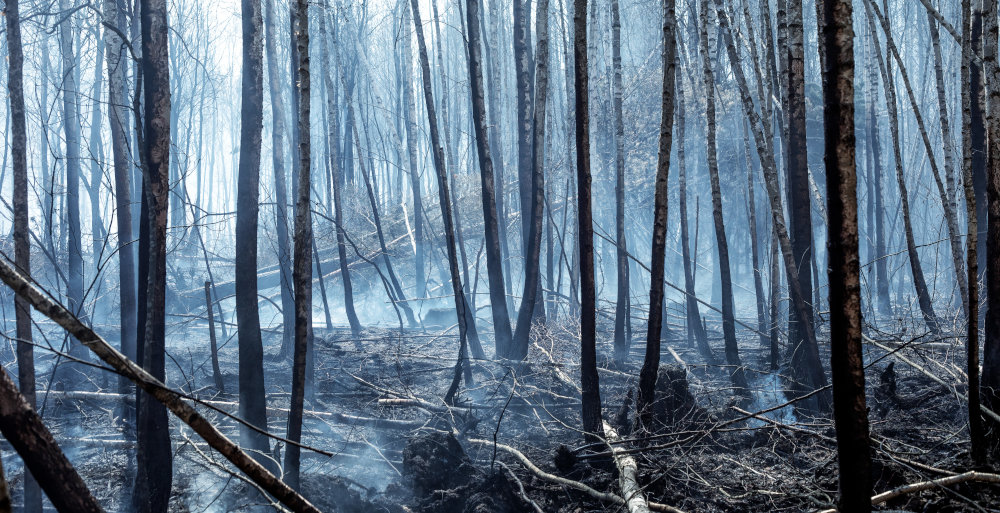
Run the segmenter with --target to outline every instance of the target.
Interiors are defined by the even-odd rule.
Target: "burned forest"
[[[215,513],[219,512],[444,513],[1000,512],[1000,0],[0,0],[0,512]]]

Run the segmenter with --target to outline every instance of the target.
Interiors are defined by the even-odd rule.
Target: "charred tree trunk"
[[[788,224],[794,260],[800,263],[798,285],[804,299],[809,301],[813,293],[810,261],[814,255],[812,248],[812,231],[806,126],[805,69],[804,47],[803,0],[789,0],[787,4],[787,31],[788,37],[786,78],[787,82],[784,89],[786,133],[787,169]],[[791,378],[796,396],[808,390],[809,375],[813,370],[808,367],[808,348],[801,324],[796,321],[797,313],[789,309],[788,335],[791,364]],[[808,305],[805,322],[813,324],[814,309],[816,305]]]
[[[10,101],[11,131],[11,148],[13,169],[12,198],[13,208],[14,264],[24,276],[31,276],[29,225],[26,117],[23,83],[23,52],[19,1],[13,0],[6,3],[3,13],[6,21],[6,37],[8,45],[8,90]],[[17,342],[16,347],[18,374],[18,384],[24,407],[35,408],[35,369],[30,305],[20,297],[15,297],[15,321]],[[27,513],[40,513],[42,509],[41,490],[31,471],[25,473],[23,496],[23,510]],[[11,381],[5,372],[3,378],[4,383]]]
[[[311,247],[313,235],[311,221],[311,196],[310,93],[311,89],[308,4],[307,0],[297,0],[293,6],[298,22],[297,32],[295,36],[297,59],[298,122],[297,126],[298,154],[298,173],[294,227],[293,276],[295,298],[295,334],[293,358],[291,403],[286,432],[287,438],[296,444],[301,440],[305,390],[308,379],[307,372],[307,359],[312,339],[312,264]],[[292,489],[298,490],[300,485],[299,473],[300,447],[290,443],[285,452],[284,463],[285,480]]]
[[[499,225],[504,220],[498,219],[497,198],[491,147],[487,139],[486,116],[486,108],[484,99],[481,34],[479,22],[479,0],[466,0],[466,10],[468,29],[468,45],[471,98],[476,144],[480,169],[487,265],[491,309],[493,318],[496,356],[509,354],[512,339],[510,319],[507,308],[502,261],[502,246],[499,239]],[[498,159],[502,159],[502,155],[497,155]]]
[[[260,429],[267,430],[267,422],[263,362],[263,348],[261,336],[258,303],[257,271],[258,267],[257,250],[258,231],[260,154],[263,117],[263,67],[261,0],[242,0],[242,34],[243,40],[242,93],[239,165],[237,184],[237,194],[235,272],[236,311],[239,347],[239,413],[243,419]],[[240,425],[240,437],[242,445],[252,451],[268,455],[270,448],[268,438],[249,426]],[[262,465],[266,459],[260,458]]]
[[[862,332],[857,195],[857,180],[855,156],[854,89],[854,65],[852,7],[851,0],[825,0],[822,39],[824,54],[824,105],[825,163],[829,227],[828,253],[829,257],[831,368],[834,396],[834,422],[836,431],[840,490],[838,510],[864,513],[871,512],[872,477],[862,341]]]
[[[735,332],[735,318],[728,244],[724,221],[720,179],[717,158],[716,135],[715,84],[709,40],[710,9],[708,0],[700,0],[701,13],[700,48],[706,109],[706,137],[707,141],[706,156],[710,180],[713,209],[713,219],[715,228],[721,296],[724,343],[727,364],[732,367],[730,378],[738,393],[745,394],[747,390],[746,377],[739,356]],[[734,66],[740,65],[737,61]]]
[[[751,260],[756,304],[758,333],[761,347],[769,347],[767,332],[766,302],[764,292],[759,250],[760,252],[757,225],[757,209],[755,195],[755,185],[749,138],[749,131],[744,120],[743,128],[744,146],[748,178],[747,201],[748,205],[749,233],[751,244]],[[777,368],[776,361],[772,361],[772,371]]]
[[[145,293],[145,315],[142,360],[143,368],[162,382],[165,377],[165,302],[168,198],[169,194],[170,116],[171,109],[167,9],[166,0],[141,0],[140,21],[141,26],[143,97],[145,113],[140,147],[143,155],[145,209],[147,213],[148,262],[146,272],[148,278]],[[166,408],[144,393],[139,393],[137,413],[138,426],[137,475],[131,503],[136,509],[154,513],[167,511],[172,481],[172,456]]]
[[[581,357],[582,425],[586,440],[594,442],[602,431],[601,402],[596,357],[596,302],[593,231],[593,218],[591,204],[591,183],[590,156],[588,50],[587,46],[588,0],[574,0],[573,31],[574,79],[575,98],[578,225],[581,303]]]
[[[289,351],[294,341],[294,304],[291,274],[291,260],[288,227],[288,206],[285,162],[286,117],[278,69],[278,58],[276,47],[278,36],[274,19],[274,0],[264,0],[265,49],[268,61],[268,82],[271,101],[272,123],[272,163],[275,197],[277,247],[280,281],[282,320],[282,351]]]
[[[651,273],[649,319],[646,337],[646,349],[643,366],[640,371],[638,391],[636,400],[637,424],[649,428],[653,417],[651,411],[660,359],[665,267],[666,238],[668,213],[670,156],[672,146],[676,79],[676,67],[675,0],[663,0],[662,39],[662,55],[663,68],[661,102],[661,117],[654,201],[654,219],[651,254]],[[683,137],[678,143],[683,144]]]
[[[874,65],[869,70],[869,97],[867,103],[867,140],[871,157],[874,194],[874,212],[869,215],[874,215],[875,233],[876,300],[877,310],[884,315],[891,313],[891,305],[889,291],[888,265],[886,256],[886,239],[884,223],[885,213],[882,176],[883,172],[881,153],[881,139],[875,105],[878,99],[877,84],[877,72]]]
[[[544,159],[546,110],[548,86],[548,0],[538,0],[536,16],[538,42],[536,56],[535,85],[531,156],[531,173],[530,222],[525,253],[525,282],[510,354],[507,356],[513,359],[522,360],[527,356],[531,326],[541,294],[540,258],[544,202]],[[527,205],[522,204],[522,213],[527,212]]]
[[[218,349],[215,331],[215,326],[211,288],[211,282],[205,281],[204,287],[206,302],[206,315],[208,319],[208,324],[210,339],[210,355],[214,382],[217,390],[221,393],[225,393],[225,388],[222,374],[219,366],[218,353]]]
[[[970,454],[975,465],[980,466],[985,465],[987,456],[981,404],[979,352],[979,279],[977,200],[973,183],[972,171],[973,165],[972,114],[973,106],[978,100],[972,97],[971,77],[973,65],[972,40],[972,0],[963,0],[961,5],[963,18],[961,79],[962,123],[962,178],[967,217],[966,268],[969,287],[966,348],[967,352],[968,400],[968,409],[970,440]]]
[[[987,293],[982,383],[982,401],[985,406],[995,410],[1000,404],[1000,65],[998,61],[998,36],[1000,32],[997,19],[998,13],[997,0],[985,0],[983,16],[984,21],[983,30],[984,37],[983,57],[987,96],[986,101],[986,133],[989,146],[987,150],[987,200],[988,204],[986,274]],[[1000,425],[992,420],[987,423],[991,449],[997,451],[1000,434]]]
[[[72,22],[72,17],[68,17],[59,24],[59,45],[62,63],[62,74],[61,87],[64,132],[66,149],[65,158],[66,186],[65,207],[65,218],[67,223],[68,241],[67,297],[71,310],[78,315],[83,315],[84,280],[79,203],[80,176],[80,147],[81,143],[77,81],[77,61],[73,45],[74,40]],[[72,8],[67,0],[60,0],[60,9],[66,13]],[[86,351],[79,351],[74,343],[74,356],[82,355],[86,358]]]

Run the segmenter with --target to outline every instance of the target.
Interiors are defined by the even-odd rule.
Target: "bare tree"
[[[730,377],[739,394],[747,393],[747,383],[743,367],[739,357],[735,331],[735,318],[728,244],[725,227],[717,156],[716,135],[715,81],[713,72],[709,30],[712,11],[708,0],[701,0],[700,51],[702,66],[706,113],[707,162],[710,180],[717,248],[717,262],[721,287],[722,318],[726,360],[728,365],[732,367]],[[734,62],[733,66],[739,66],[739,62]]]
[[[144,171],[144,208],[149,223],[146,227],[148,244],[147,283],[145,289],[145,314],[142,356],[142,367],[162,382],[165,377],[165,316],[167,221],[169,192],[170,128],[171,107],[167,9],[166,0],[141,0],[140,11],[144,116],[141,138],[142,164]],[[167,511],[172,481],[172,456],[166,408],[144,393],[139,393],[137,413],[137,475],[131,503],[136,509],[156,513]]]
[[[537,45],[532,129],[533,139],[531,147],[531,180],[530,211],[527,243],[525,251],[525,282],[510,354],[507,356],[514,359],[523,359],[527,356],[530,330],[540,297],[540,258],[545,186],[544,176],[546,111],[548,87],[548,0],[539,0],[537,5],[536,22]],[[528,204],[522,204],[522,213],[527,212]]]
[[[988,210],[986,254],[986,317],[984,327],[985,336],[981,388],[983,404],[993,410],[1000,405],[1000,256],[997,252],[1000,248],[1000,65],[998,61],[998,45],[997,38],[1000,33],[998,25],[998,0],[984,0],[983,18],[984,22],[983,73],[986,80],[986,134],[988,143],[987,160],[987,196]],[[995,450],[1000,433],[996,421],[988,421],[991,448]]]
[[[675,99],[676,75],[676,35],[675,0],[663,0],[662,39],[662,65],[661,119],[659,135],[657,167],[654,200],[654,219],[651,256],[651,273],[649,319],[647,328],[645,357],[640,373],[636,402],[637,420],[640,425],[648,427],[652,419],[651,406],[653,402],[661,349],[661,335],[664,293],[666,239],[668,214],[670,155],[673,141],[674,103],[683,103],[682,98]],[[683,137],[679,142],[683,145]]]
[[[824,90],[824,131],[828,218],[830,224],[828,250],[829,259],[831,367],[834,398],[834,421],[836,432],[840,490],[838,510],[864,513],[871,512],[872,477],[863,356],[858,223],[854,109],[854,63],[852,9],[851,0],[825,0],[823,8],[824,19],[822,35]]]
[[[298,121],[297,130],[299,144],[297,157],[299,162],[294,227],[293,278],[295,297],[295,336],[293,357],[291,402],[286,431],[289,440],[297,444],[301,439],[305,391],[307,380],[307,358],[312,340],[312,259],[311,250],[312,240],[310,162],[311,150],[310,102],[311,80],[310,70],[308,0],[297,0],[293,6],[298,23],[295,38],[297,58]],[[286,480],[291,488],[296,490],[300,487],[299,476],[300,448],[291,443],[286,449],[284,461]]]
[[[6,37],[8,45],[8,91],[10,100],[11,134],[11,147],[13,170],[13,186],[12,197],[14,221],[13,228],[15,251],[14,263],[20,272],[26,276],[31,276],[29,222],[26,119],[23,83],[23,54],[19,0],[7,1],[3,12],[6,23]],[[23,404],[29,408],[35,408],[35,371],[31,313],[29,304],[21,298],[15,296],[15,319],[17,347],[18,384]],[[25,472],[24,487],[24,512],[29,513],[40,513],[42,509],[41,492],[38,483],[31,472]],[[11,380],[4,372],[2,386]]]
[[[481,185],[489,291],[494,328],[495,350],[497,355],[507,354],[512,340],[510,320],[505,295],[504,275],[502,265],[502,247],[500,242],[497,197],[491,146],[487,140],[486,109],[484,95],[481,33],[479,19],[479,0],[466,0],[466,10],[468,30],[468,45],[471,102],[476,145],[480,168]]]
[[[612,74],[615,157],[615,204],[616,214],[615,219],[617,258],[617,293],[614,330],[614,348],[616,361],[624,361],[627,357],[630,341],[626,339],[627,326],[630,322],[629,293],[629,270],[627,254],[627,239],[625,233],[625,169],[624,126],[622,109],[623,97],[623,86],[621,64],[621,26],[619,0],[611,0],[612,31]]]
[[[581,363],[582,421],[585,438],[594,442],[602,431],[601,402],[596,357],[596,298],[594,268],[593,220],[591,204],[591,183],[590,156],[588,51],[587,46],[588,0],[574,0],[573,27],[573,46],[576,131],[577,193],[581,304]]]
[[[240,126],[240,147],[237,192],[235,272],[236,310],[239,350],[239,409],[241,417],[257,428],[267,430],[267,421],[263,361],[263,350],[258,305],[257,258],[259,211],[259,183],[263,119],[263,26],[260,0],[242,0],[242,20],[243,54]],[[265,455],[269,453],[270,446],[268,438],[252,427],[243,425],[240,431],[241,443],[248,449]]]

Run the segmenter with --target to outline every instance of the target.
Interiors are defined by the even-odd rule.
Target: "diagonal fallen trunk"
[[[630,513],[647,513],[651,510],[637,480],[638,466],[635,459],[632,455],[621,452],[621,445],[614,443],[620,441],[620,437],[614,428],[605,420],[603,426],[605,436],[609,443],[614,461],[619,473],[619,484],[628,509]]]
[[[181,396],[112,347],[102,338],[61,305],[52,300],[38,288],[30,283],[7,262],[0,259],[0,278],[19,296],[28,302],[38,311],[51,319],[80,341],[103,361],[161,403],[198,434],[211,446],[262,488],[293,511],[320,513],[318,509],[255,460],[221,432],[190,405],[182,400]]]

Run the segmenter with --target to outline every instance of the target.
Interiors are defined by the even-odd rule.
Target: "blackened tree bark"
[[[263,38],[261,4],[260,0],[242,0],[242,35],[243,41],[242,92],[239,165],[237,183],[235,274],[236,311],[239,347],[239,413],[243,419],[260,429],[267,430],[267,421],[262,348],[258,303],[257,271],[258,267],[257,254],[259,211],[259,191],[260,155],[263,119]],[[240,430],[241,443],[245,448],[265,455],[269,453],[269,438],[249,426],[241,425]]]
[[[825,162],[829,229],[828,255],[829,259],[831,368],[834,396],[834,421],[836,430],[840,491],[838,510],[864,513],[871,511],[872,486],[870,444],[865,393],[865,380],[862,341],[862,332],[857,195],[857,180],[855,156],[854,90],[854,65],[852,7],[851,0],[825,0],[822,46],[826,58],[824,64],[824,106]]]
[[[588,0],[574,0],[573,31],[574,81],[575,97],[578,224],[581,303],[581,363],[582,421],[585,438],[591,442],[595,442],[602,429],[601,402],[596,357],[596,303],[593,232],[593,218],[591,204],[591,182],[590,157],[588,52],[587,46]]]
[[[0,369],[0,431],[17,452],[32,475],[36,477],[54,506],[59,511],[87,513],[104,511],[86,486],[84,482],[62,451],[49,431],[32,407],[18,391],[10,377],[5,370]],[[10,4],[5,8],[9,15]]]
[[[167,224],[169,185],[170,117],[171,108],[166,0],[140,0],[143,96],[145,112],[141,147],[145,179],[144,200],[148,221],[147,230],[148,245],[147,284],[145,288],[145,315],[142,360],[143,368],[162,382],[165,377],[165,309]],[[172,457],[166,408],[144,393],[138,395],[137,422],[137,476],[132,498],[134,509],[156,513],[167,511],[172,481]]]
[[[311,246],[313,237],[311,220],[310,103],[311,78],[310,70],[308,0],[297,0],[294,7],[298,23],[296,38],[296,45],[298,61],[298,124],[297,129],[299,145],[297,158],[299,159],[294,230],[293,275],[295,297],[295,338],[293,358],[291,403],[286,432],[289,440],[298,443],[301,439],[305,391],[307,380],[307,359],[312,337],[312,265]],[[299,486],[300,447],[291,444],[285,449],[284,470],[289,486],[297,490]]]
[[[325,75],[325,82],[327,89],[327,107],[329,118],[329,123],[327,136],[331,150],[329,157],[333,185],[335,228],[340,269],[344,292],[345,308],[352,334],[356,338],[360,337],[361,327],[354,305],[353,288],[348,263],[343,222],[342,190],[343,174],[340,168],[339,150],[340,143],[337,139],[339,135],[338,119],[340,115],[336,105],[337,90],[329,56],[329,43],[326,37],[327,16],[323,15],[320,20],[320,27],[321,57],[324,70],[329,70]],[[344,138],[349,140],[349,134]]]
[[[67,223],[68,241],[67,297],[71,310],[80,315],[83,311],[83,300],[84,276],[82,252],[79,199],[80,179],[80,147],[81,141],[76,66],[78,65],[73,45],[74,40],[72,22],[72,17],[68,17],[59,24],[59,45],[63,68],[61,84],[64,132],[66,144],[65,163],[66,180],[65,219]],[[60,0],[60,9],[65,12],[72,8],[68,0]],[[86,351],[77,350],[77,344],[73,344],[74,356],[81,355],[86,357]]]
[[[651,409],[659,366],[664,290],[666,239],[668,213],[670,157],[673,134],[676,74],[675,0],[663,0],[662,49],[661,53],[663,66],[661,104],[661,119],[659,136],[657,169],[654,198],[654,219],[651,254],[651,274],[649,319],[647,328],[645,357],[640,373],[636,402],[637,419],[640,426],[649,427],[652,419]]]
[[[480,170],[488,278],[491,309],[493,318],[496,355],[509,354],[512,337],[509,314],[507,309],[502,261],[502,249],[499,237],[499,225],[496,188],[492,155],[486,128],[486,108],[484,94],[481,33],[479,19],[479,0],[466,0],[466,11],[468,30],[468,43],[470,87],[473,120]]]
[[[282,348],[290,348],[294,338],[294,303],[292,286],[290,245],[288,230],[288,206],[285,161],[286,115],[278,68],[278,58],[276,47],[278,36],[274,19],[274,0],[265,0],[264,5],[265,48],[268,61],[268,82],[271,101],[272,123],[272,164],[275,196],[276,228],[283,327]]]
[[[987,182],[986,186],[988,209],[986,255],[986,290],[987,297],[984,330],[985,334],[981,391],[983,404],[993,410],[1000,405],[1000,69],[997,38],[1000,33],[997,19],[998,13],[997,0],[985,0],[983,12],[983,32],[984,36],[983,53],[984,75],[986,82],[986,132],[988,144],[987,151]],[[1000,437],[1000,425],[990,419],[987,424],[991,448],[997,450],[997,441]]]
[[[707,142],[706,155],[711,187],[713,210],[713,219],[715,228],[721,295],[723,330],[726,360],[731,369],[731,381],[739,394],[745,394],[747,390],[746,377],[739,356],[735,332],[735,318],[728,244],[724,222],[720,180],[717,157],[716,134],[715,84],[711,53],[712,49],[709,44],[709,30],[715,30],[714,26],[710,28],[710,5],[708,0],[701,0],[701,22],[699,46],[702,64],[704,90],[706,109],[706,136]],[[739,66],[737,61],[733,66]]]
[[[629,295],[629,271],[627,253],[627,239],[625,233],[625,173],[624,126],[622,109],[623,97],[623,86],[621,66],[621,24],[618,0],[611,0],[612,35],[612,61],[613,75],[612,79],[615,153],[615,218],[617,257],[616,265],[617,271],[617,294],[614,327],[614,352],[616,361],[623,362],[627,357],[630,341],[626,339],[626,325],[630,322]]]
[[[804,298],[811,299],[813,292],[810,261],[813,257],[811,211],[807,149],[803,10],[803,0],[789,0],[787,4],[787,32],[788,36],[786,77],[787,83],[784,89],[786,133],[787,169],[788,225],[794,259],[802,264],[799,268],[798,284]],[[791,361],[791,378],[798,394],[805,391],[803,383],[808,383],[807,374],[811,372],[807,361],[809,349],[800,324],[796,321],[797,313],[793,310],[789,310],[788,326],[789,354]],[[813,323],[813,304],[806,310],[807,322]]]
[[[7,0],[3,12],[6,23],[6,37],[8,45],[8,91],[10,100],[11,134],[11,147],[13,171],[13,184],[12,198],[14,221],[14,264],[23,275],[30,276],[31,271],[30,258],[26,122],[23,83],[23,51],[21,35],[21,20],[18,0]],[[29,304],[20,297],[15,297],[15,319],[17,346],[18,385],[24,404],[30,408],[35,408],[35,371],[32,338],[31,313]],[[25,513],[40,513],[42,509],[41,492],[38,483],[30,471],[25,473],[23,500]],[[3,380],[10,381],[5,373]]]
[[[527,356],[531,326],[540,295],[540,257],[544,202],[544,159],[546,111],[548,83],[548,0],[539,0],[537,4],[536,22],[537,45],[532,129],[533,138],[531,149],[531,172],[530,219],[525,256],[525,281],[509,358],[521,360]],[[527,212],[527,205],[522,203],[522,213]]]
[[[985,120],[986,112],[986,94],[985,79],[982,65],[970,66],[970,122],[972,169],[972,181],[975,194],[977,225],[979,229],[977,250],[979,273],[979,279],[984,279],[987,267],[986,263],[987,253],[986,249],[988,224],[987,188],[987,157]],[[984,28],[982,2],[975,2],[971,17],[971,52],[974,58],[983,56],[983,32]],[[988,293],[988,287],[980,292],[983,296]]]
[[[978,101],[972,98],[971,70],[973,61],[972,44],[972,0],[963,0],[961,5],[963,18],[962,31],[961,97],[962,105],[962,179],[966,205],[967,236],[966,243],[966,268],[969,287],[966,348],[967,352],[968,400],[968,409],[970,440],[970,454],[975,465],[980,466],[985,464],[987,455],[981,405],[979,346],[979,279],[977,200],[972,176],[973,160],[972,115],[973,103]]]

